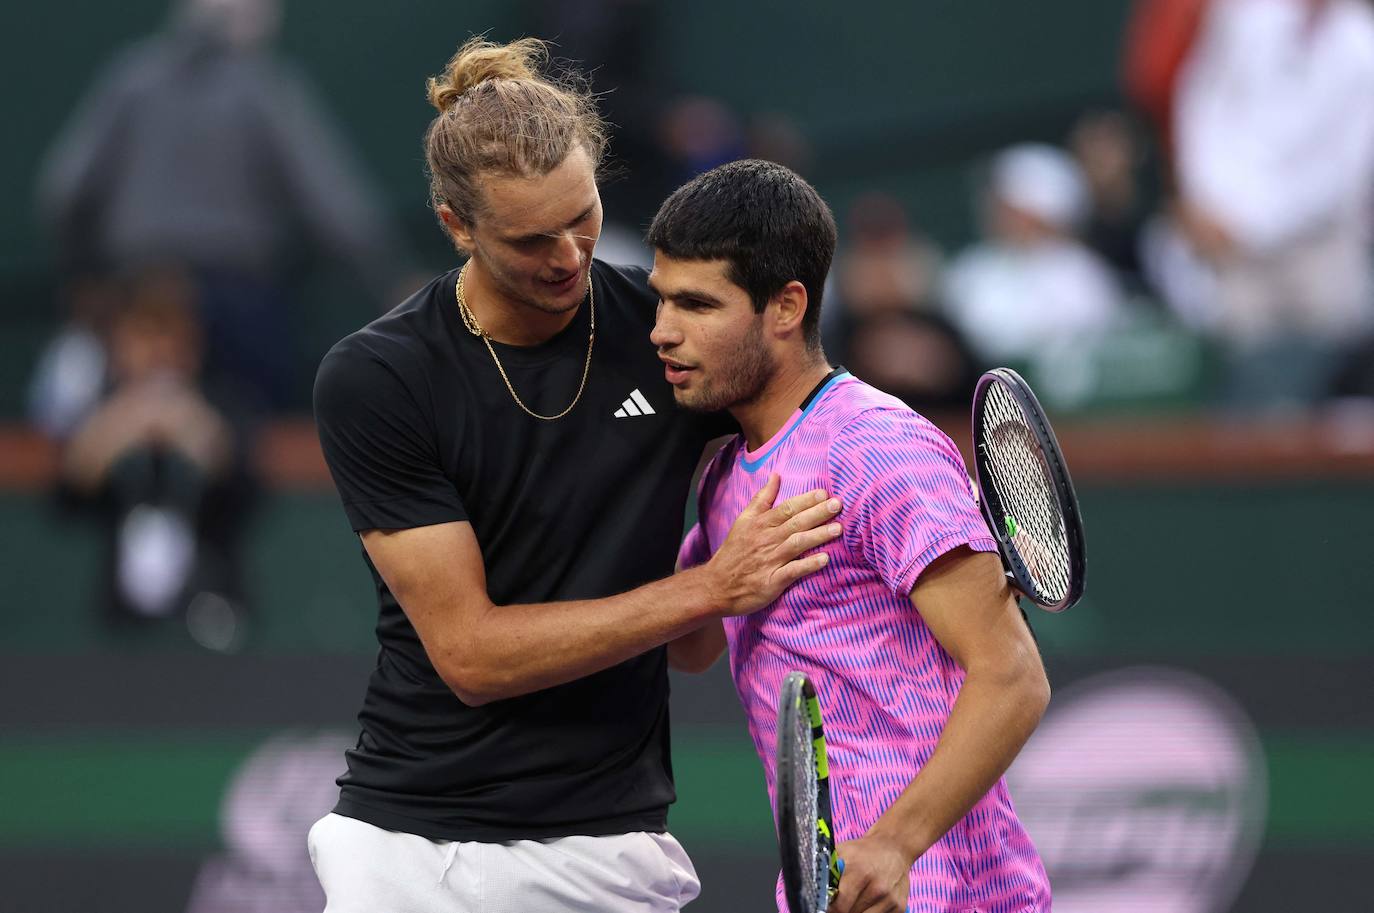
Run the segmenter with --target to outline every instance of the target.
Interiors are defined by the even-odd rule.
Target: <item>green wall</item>
[[[1082,603],[1066,616],[1044,616],[1036,627],[1047,653],[1068,658],[1106,654],[1123,657],[1305,654],[1348,657],[1374,655],[1374,627],[1354,585],[1355,568],[1367,568],[1374,539],[1366,520],[1374,511],[1374,486],[1313,481],[1276,485],[1170,485],[1090,487],[1080,493],[1090,543],[1088,592]],[[255,648],[270,651],[369,652],[373,647],[371,582],[333,493],[276,495],[267,499],[253,521],[249,563],[252,593],[260,616]],[[8,648],[27,650],[99,648],[101,634],[89,609],[87,595],[95,589],[99,544],[93,532],[75,518],[62,519],[41,496],[10,493],[0,495],[0,552],[15,570],[1,598],[7,623],[0,637]]]
[[[370,579],[332,493],[278,494],[267,499],[253,525],[249,564],[256,611],[253,639],[241,656],[219,657],[195,649],[176,622],[142,637],[113,639],[101,629],[88,597],[97,583],[98,544],[88,529],[57,519],[40,496],[10,493],[0,497],[0,553],[6,556],[0,660],[15,689],[0,695],[0,877],[15,879],[19,896],[51,889],[39,876],[74,853],[110,874],[170,868],[166,910],[177,908],[202,859],[222,847],[218,816],[223,790],[245,759],[278,731],[321,728],[348,736],[375,647]],[[1145,663],[1189,670],[1217,684],[1241,705],[1257,726],[1268,769],[1268,817],[1259,861],[1235,910],[1289,910],[1298,886],[1317,884],[1327,899],[1358,888],[1362,863],[1374,850],[1374,794],[1365,775],[1374,763],[1374,712],[1367,699],[1374,681],[1374,634],[1358,579],[1374,546],[1365,518],[1374,510],[1374,485],[1312,480],[1265,484],[1087,485],[1080,493],[1090,546],[1088,595],[1070,614],[1032,616],[1056,688],[1102,670]],[[722,663],[701,681],[678,680],[674,690],[675,762],[681,792],[671,825],[693,854],[711,891],[700,912],[766,908],[774,862],[771,823],[758,768]],[[146,896],[131,882],[128,896]]]

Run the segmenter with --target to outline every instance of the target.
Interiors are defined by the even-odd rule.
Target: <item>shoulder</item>
[[[838,378],[829,389],[823,391],[814,406],[813,422],[834,440],[846,439],[866,429],[909,420],[926,421],[899,399],[874,387],[850,374]]]
[[[823,418],[830,438],[830,456],[832,464],[838,462],[849,466],[916,459],[933,456],[961,458],[951,439],[932,422],[898,399],[856,379],[848,378],[817,405],[818,418]]]
[[[652,323],[658,301],[657,295],[649,288],[648,281],[649,271],[642,266],[613,264],[594,259],[592,267],[593,279],[596,284],[596,293],[603,297],[597,301],[602,309],[620,312],[641,322]]]
[[[438,334],[445,332],[445,320],[442,308],[445,294],[455,280],[455,272],[450,272],[435,278],[394,308],[336,343],[323,358],[317,373],[315,386],[317,405],[322,393],[340,392],[372,399],[389,395],[420,380],[429,364],[436,359],[431,343]]]
[[[845,423],[835,428],[826,462],[830,490],[852,506],[856,532],[881,527],[892,533],[895,523],[928,524],[966,510],[973,500],[973,487],[963,455],[952,439],[933,422],[891,397],[874,390],[874,395],[866,395]],[[921,519],[912,520],[914,510]]]
[[[633,291],[643,296],[652,295],[648,285],[649,270],[641,265],[612,263],[594,258],[592,266],[594,274],[611,288]]]

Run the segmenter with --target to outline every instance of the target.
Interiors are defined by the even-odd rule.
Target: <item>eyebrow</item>
[[[508,241],[519,242],[535,240],[548,237],[552,232],[532,232],[532,233],[505,238]],[[569,229],[579,224],[590,216],[595,208],[594,204],[588,207],[580,214],[561,227],[563,229]]]
[[[691,299],[722,307],[723,303],[717,296],[704,291],[688,288],[674,290],[674,294],[666,294],[650,279],[648,283],[651,290],[662,300],[672,299],[674,300]]]

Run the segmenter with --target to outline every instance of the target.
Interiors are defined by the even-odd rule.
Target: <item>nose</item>
[[[659,349],[671,348],[678,345],[683,341],[681,331],[670,317],[670,309],[660,302],[657,309],[655,323],[650,336],[651,342]]]
[[[551,265],[558,273],[562,274],[579,270],[582,266],[581,257],[581,251],[574,236],[570,233],[564,232],[558,238],[552,254]]]

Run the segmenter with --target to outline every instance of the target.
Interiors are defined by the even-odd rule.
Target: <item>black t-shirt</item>
[[[389,313],[338,343],[324,358],[315,383],[315,411],[323,450],[354,530],[408,528],[461,520],[471,522],[485,562],[488,594],[496,605],[607,597],[668,575],[673,569],[691,476],[706,441],[730,429],[720,421],[679,411],[649,338],[657,299],[647,287],[645,270],[593,262],[597,338],[585,392],[572,412],[555,422],[535,419],[518,408],[483,342],[464,329],[455,302],[456,270],[439,277]],[[407,617],[369,561],[380,602],[379,655],[359,717],[362,729],[357,747],[349,751],[336,812],[383,827],[436,839],[493,841],[664,830],[667,806],[674,798],[669,746],[666,653],[662,647],[574,682],[476,707],[464,705],[439,678]],[[543,344],[526,348],[493,344],[517,394],[535,412],[552,416],[569,405],[584,371],[590,313],[585,303],[567,328]]]

